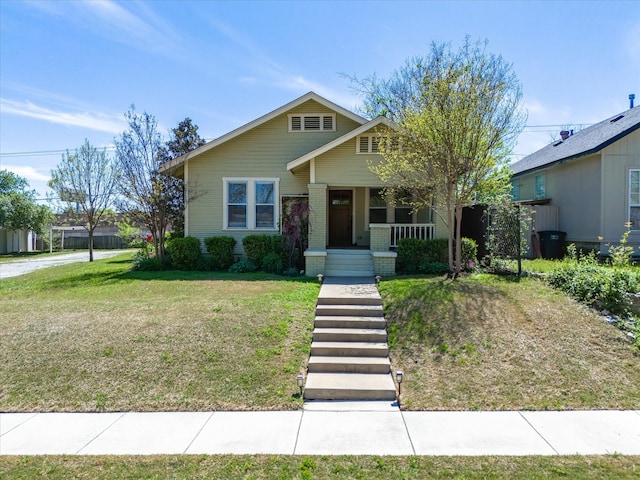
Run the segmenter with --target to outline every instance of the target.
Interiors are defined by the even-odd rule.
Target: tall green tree
[[[162,151],[162,163],[166,164],[163,173],[167,178],[166,182],[172,184],[176,193],[182,192],[182,194],[174,198],[172,220],[173,231],[176,236],[184,236],[184,215],[186,198],[195,199],[198,195],[195,189],[195,184],[187,185],[182,177],[178,175],[175,167],[171,167],[169,161],[186,154],[204,145],[207,142],[198,134],[198,126],[192,123],[191,118],[187,117],[169,132],[169,137]]]
[[[62,155],[62,160],[52,172],[49,187],[57,193],[61,201],[70,207],[66,210],[72,213],[88,232],[89,240],[89,260],[94,261],[94,234],[95,230],[107,216],[110,206],[114,203],[119,174],[112,159],[108,156],[105,149],[100,150],[91,145],[86,138],[85,143],[72,153],[68,151]]]
[[[459,274],[461,270],[461,227],[463,207],[508,193],[509,184],[508,157],[518,134],[524,126],[526,115],[522,109],[522,90],[512,66],[501,57],[486,51],[487,42],[473,42],[467,37],[461,48],[455,51],[448,43],[432,43],[429,55],[410,59],[387,80],[372,77],[362,80],[354,79],[357,88],[364,96],[364,110],[370,116],[384,115],[398,123],[397,131],[381,130],[381,149],[383,160],[370,168],[388,185],[387,194],[392,198],[401,198],[415,208],[433,208],[449,229],[449,265],[452,272]]]
[[[37,203],[35,191],[29,189],[29,184],[27,180],[7,170],[0,170],[0,227],[10,230],[30,230],[42,235],[52,220],[52,211],[47,207]]]

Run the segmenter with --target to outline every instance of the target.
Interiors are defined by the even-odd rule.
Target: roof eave
[[[188,159],[201,154],[246,132],[300,105],[310,100],[313,100],[342,115],[358,123],[363,124],[367,123],[366,119],[350,111],[311,91],[304,95],[256,119],[233,130],[184,155],[165,163],[160,166],[160,171],[164,172],[181,164],[185,163]]]

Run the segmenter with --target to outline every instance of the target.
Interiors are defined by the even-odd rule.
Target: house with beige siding
[[[578,132],[562,131],[560,139],[511,165],[513,193],[516,200],[535,207],[540,206],[542,211],[555,212],[551,223],[546,219],[546,225],[538,230],[547,229],[566,232],[566,243],[576,243],[579,248],[594,249],[606,255],[610,245],[618,244],[621,237],[630,224],[629,244],[635,247],[637,253],[640,246],[640,108],[632,108]]]
[[[381,129],[394,128],[393,123],[384,117],[368,120],[314,93],[310,92],[277,109],[226,134],[185,155],[163,165],[162,170],[184,178],[187,185],[187,205],[185,213],[185,235],[202,239],[213,236],[230,236],[236,239],[237,254],[242,256],[242,240],[246,235],[280,233],[283,205],[292,199],[305,199],[310,207],[308,247],[304,253],[306,275],[393,275],[395,271],[395,246],[398,239],[406,237],[427,238],[446,235],[446,229],[436,225],[430,211],[415,212],[400,204],[388,205],[381,195],[384,185],[370,169],[370,165],[380,161],[377,139]]]

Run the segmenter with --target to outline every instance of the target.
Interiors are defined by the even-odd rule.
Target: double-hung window
[[[384,190],[381,188],[369,188],[369,223],[379,223],[383,224],[387,223],[387,204],[382,194]]]
[[[630,223],[630,230],[640,230],[640,169],[631,169],[629,172],[629,216],[628,220]]]
[[[276,220],[278,216],[276,199],[278,198],[278,179],[228,178],[224,178],[224,205],[223,220],[225,229],[270,230],[277,229]]]
[[[546,199],[546,177],[544,173],[535,176],[535,199],[537,200]]]

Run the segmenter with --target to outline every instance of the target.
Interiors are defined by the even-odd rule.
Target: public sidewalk
[[[141,455],[160,454],[390,455],[534,455],[611,454],[640,455],[640,411],[448,412],[403,412],[388,402],[307,402],[303,410],[267,412],[41,413],[0,413],[0,455],[68,454],[72,455],[123,454]]]

